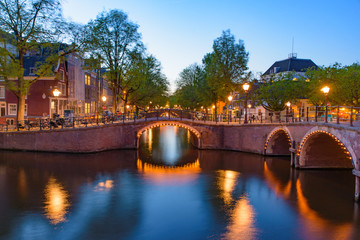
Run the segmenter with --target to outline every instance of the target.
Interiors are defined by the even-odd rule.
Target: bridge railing
[[[284,111],[272,112],[268,111],[266,114],[258,113],[248,113],[245,120],[245,114],[240,115],[229,113],[226,114],[222,113],[216,115],[208,113],[176,109],[160,109],[148,111],[137,112],[129,112],[125,114],[115,115],[100,115],[100,114],[75,117],[59,118],[61,117],[49,118],[27,119],[23,121],[7,121],[0,125],[0,131],[4,132],[15,131],[45,131],[70,128],[84,128],[94,126],[154,120],[187,120],[207,123],[220,124],[259,124],[282,123],[311,122],[328,123],[346,125],[356,127],[360,127],[360,108],[344,106],[312,106],[314,107],[285,109]]]

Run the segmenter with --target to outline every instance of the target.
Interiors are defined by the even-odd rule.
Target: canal
[[[297,170],[289,167],[289,158],[269,157],[230,151],[200,151],[192,147],[191,142],[194,136],[185,129],[169,126],[150,129],[141,136],[139,151],[132,150],[110,151],[93,154],[69,154],[14,152],[0,151],[0,239],[126,239],[130,240],[193,239],[360,239],[360,206],[353,201],[354,177],[349,170]]]

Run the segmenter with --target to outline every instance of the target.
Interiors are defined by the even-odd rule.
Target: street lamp
[[[55,89],[53,90],[53,94],[55,98],[56,102],[55,109],[55,113],[58,114],[58,98],[61,93],[55,86]]]
[[[331,89],[327,86],[324,86],[321,90],[325,95],[325,103],[327,106],[327,97],[330,90]]]
[[[105,95],[103,96],[102,97],[102,101],[105,103],[107,99]]]
[[[229,107],[228,105],[227,109],[228,115],[227,113],[228,116],[227,117],[229,122],[230,118],[230,113],[231,115],[230,108],[231,102],[233,98],[230,94],[228,97],[229,103]]]
[[[290,108],[291,104],[289,100],[286,104],[287,108],[286,118],[286,122],[288,122],[288,116],[290,112]]]
[[[328,94],[330,90],[331,89],[327,86],[324,86],[321,90],[325,95],[325,123],[329,122],[328,121],[328,113],[327,98]]]
[[[250,87],[251,86],[247,83],[246,83],[242,85],[242,87],[245,92],[245,104],[244,102],[245,109],[245,113],[244,124],[247,124],[248,123],[247,116],[247,107],[246,107],[247,105],[248,91]]]

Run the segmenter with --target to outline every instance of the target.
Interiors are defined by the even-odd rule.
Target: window
[[[59,80],[63,82],[64,80],[64,71],[61,70],[59,73]]]
[[[25,104],[24,115],[27,116],[28,108],[27,104]]]
[[[0,86],[0,98],[5,98],[5,87],[4,86]]]
[[[91,107],[90,103],[85,103],[85,114],[91,113],[90,112],[90,107]]]
[[[17,111],[17,104],[8,104],[8,112],[9,110],[8,114],[11,115],[16,115]]]
[[[29,71],[29,75],[36,75],[36,68],[32,67],[30,67]]]
[[[85,74],[85,85],[89,85],[90,87],[91,83],[91,78],[89,74]]]
[[[0,105],[0,116],[5,116],[6,114],[6,103],[5,102],[1,102]]]
[[[59,86],[61,94],[61,96],[66,96],[66,85],[64,84],[60,84]]]
[[[91,103],[91,112],[94,113],[95,113],[95,103],[93,100]]]

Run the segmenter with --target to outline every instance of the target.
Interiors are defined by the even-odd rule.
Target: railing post
[[[298,109],[298,113],[299,117],[298,115],[298,121],[301,122],[302,109],[301,111],[301,109],[303,108],[299,107]]]
[[[260,113],[261,123],[263,123],[263,119],[262,112]]]
[[[325,109],[325,123],[328,123],[328,116],[327,118],[328,112],[328,107],[326,104]]]
[[[319,107],[315,106],[315,122],[317,122],[317,108]]]
[[[170,120],[171,119],[170,114],[170,108],[168,111],[168,119]]]
[[[75,128],[75,122],[76,120],[74,116],[73,118],[73,122],[72,120],[73,126],[71,127]]]
[[[350,126],[353,126],[353,106],[351,106],[350,120]]]
[[[228,119],[228,125],[230,121],[230,115],[229,112],[227,117]]]
[[[341,123],[340,122],[339,110],[340,110],[339,106],[337,106],[337,124]]]
[[[19,130],[19,123],[17,119],[16,121],[16,128],[18,132]]]
[[[306,121],[309,122],[309,107],[307,107],[306,116]]]

